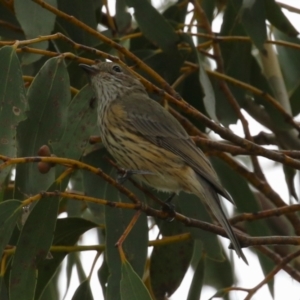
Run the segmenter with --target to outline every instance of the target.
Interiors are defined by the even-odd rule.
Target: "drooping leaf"
[[[286,34],[290,36],[296,37],[299,33],[292,24],[287,17],[282,11],[282,10],[277,3],[273,0],[265,0],[266,16],[269,22],[279,30]]]
[[[219,122],[217,117],[216,114],[216,102],[213,88],[209,78],[206,73],[206,72],[199,59],[199,79],[201,83],[203,89],[204,95],[203,100],[205,108],[207,113],[211,119],[217,122]]]
[[[53,245],[66,246],[73,246],[77,241],[82,234],[92,228],[97,227],[97,224],[81,218],[65,218],[63,219],[58,219],[56,225],[54,234]],[[52,259],[41,262],[38,268],[38,280],[34,299],[38,300],[44,292],[44,290],[48,283],[54,275],[63,260],[67,254],[66,252],[51,252]]]
[[[264,49],[263,45],[267,38],[266,21],[266,14],[265,1],[239,0],[231,0],[235,8],[238,13],[238,17],[242,21],[243,26],[255,45],[259,50],[263,51]]]
[[[17,200],[8,200],[1,203],[0,204],[0,257],[2,257],[3,251],[8,243],[14,228],[16,225],[16,223],[20,216],[22,212],[21,202]]]
[[[81,283],[76,290],[72,298],[72,300],[81,300],[83,299],[88,300],[92,300],[94,299],[91,291],[90,282],[89,280],[86,280],[82,282]]]
[[[131,15],[126,9],[126,0],[117,0],[115,5],[116,9],[116,14],[115,16],[117,28],[119,33],[127,32],[126,31],[131,26],[131,22],[132,18]]]
[[[0,295],[1,299],[5,300],[9,300],[9,296],[7,288],[5,283],[5,279],[4,276],[0,276]]]
[[[225,74],[244,82],[248,83],[250,79],[251,46],[251,43],[237,41],[230,43],[221,43],[220,46],[224,63]],[[212,76],[210,78],[213,83],[216,100],[217,118],[226,126],[236,123],[238,116],[220,86],[220,81]],[[224,14],[224,20],[222,24],[220,34],[226,36],[247,36],[246,32],[241,23],[237,22],[236,17],[236,11],[233,4],[229,2]],[[226,83],[230,89],[231,92],[237,102],[242,106],[246,96],[246,90],[227,83]]]
[[[151,297],[146,287],[143,283],[141,279],[133,269],[131,265],[126,261],[122,263],[122,267],[121,271],[122,273],[122,277],[120,286],[121,296],[121,300],[139,300],[141,299],[146,300],[151,300]]]
[[[233,264],[226,258],[225,260],[221,262],[219,261],[215,261],[208,258],[205,258],[205,269],[204,284],[207,285],[215,287],[216,289],[220,289],[228,287],[233,285],[235,281]],[[218,269],[218,272],[214,271]]]
[[[0,18],[3,22],[3,24],[8,24],[8,26],[0,26],[0,36],[4,38],[2,39],[15,40],[23,40],[25,37],[22,29],[13,11],[6,6],[2,1],[0,4]]]
[[[129,7],[133,7],[135,12],[134,15],[137,21],[141,31],[147,39],[151,41],[154,45],[163,50],[163,53],[162,53],[156,57],[163,57],[165,61],[169,66],[168,70],[172,75],[172,73],[177,74],[183,62],[182,56],[177,48],[177,45],[180,41],[179,37],[174,30],[161,14],[153,7],[149,1],[145,0],[126,0],[126,2]],[[173,78],[165,77],[163,73],[159,74],[164,77],[170,84],[176,79],[175,75]]]
[[[150,275],[151,289],[157,299],[161,299],[166,295],[170,296],[174,293],[181,283],[189,266],[193,251],[193,239],[167,245],[155,246],[150,258]],[[180,222],[171,222],[161,221],[159,225],[161,235],[164,237],[180,234],[188,231]]]
[[[72,1],[71,6],[68,1],[58,0],[58,8],[69,15],[71,15],[83,22],[87,25],[94,29],[96,29],[97,24],[96,19],[96,9],[99,9],[101,5],[101,1],[97,1],[89,0],[83,2],[80,0],[76,0]],[[89,46],[94,46],[98,44],[98,39],[84,30],[62,18],[58,17],[56,21],[58,25],[59,31],[63,33],[76,42],[82,44]]]
[[[54,27],[55,19],[55,15],[47,10],[43,8],[39,5],[30,0],[17,0],[13,2],[16,16],[25,34],[27,39],[31,39],[40,36],[45,35],[49,35],[52,31]],[[35,61],[42,56],[30,53],[25,53],[23,57],[23,62],[28,64]],[[44,50],[48,48],[48,41],[42,41],[44,42],[34,43],[33,47]],[[56,7],[56,0],[47,0],[46,2],[52,6]]]
[[[134,8],[135,14],[134,14],[141,29],[141,30],[147,38],[156,44],[162,49],[166,52],[172,51],[176,45],[180,40],[177,35],[172,28],[168,23],[157,10],[153,7],[149,1],[145,0],[126,0],[127,5]],[[155,24],[155,26],[152,25]]]
[[[106,193],[107,189],[113,188],[107,184],[103,179],[96,175],[92,173],[88,172],[82,172],[83,179],[83,183],[85,192],[88,196],[99,198],[99,199],[114,200],[106,197]],[[112,167],[105,158],[108,154],[106,150],[103,148],[98,150],[91,153],[83,158],[83,162],[93,166],[101,169],[104,173],[110,174]],[[105,220],[104,210],[104,206],[94,203],[88,202],[87,205],[93,214],[95,218],[98,222],[103,224]]]
[[[121,271],[122,266],[118,250],[115,246],[116,243],[119,239],[133,217],[135,213],[134,211],[105,206],[105,218],[106,256],[108,266],[110,275],[108,281],[106,293],[106,297],[109,299],[121,299],[120,291]],[[126,257],[137,274],[142,277],[147,256],[148,242],[148,232],[147,219],[145,215],[141,214],[139,218],[127,237],[123,244],[123,248]],[[124,195],[116,193],[114,188],[115,195],[111,192],[108,199],[112,201],[123,202],[130,202]],[[125,186],[135,193],[137,189],[129,182],[126,182]]]
[[[278,54],[278,58],[281,68],[282,72],[285,82],[287,91],[291,97],[290,101],[293,111],[293,115],[297,115],[300,110],[299,102],[294,99],[297,99],[297,93],[294,97],[294,93],[296,93],[300,86],[300,82],[299,78],[300,74],[299,69],[300,63],[299,50],[288,47],[278,46],[276,47]],[[295,37],[290,37],[281,32],[275,29],[273,32],[276,39],[283,41],[300,45],[300,39]]]
[[[72,100],[68,106],[68,110],[67,117],[66,126],[63,134],[59,141],[55,143],[52,143],[54,153],[58,156],[63,157],[67,157],[73,159],[79,159],[82,154],[88,145],[89,137],[96,134],[98,132],[97,123],[97,117],[95,109],[91,108],[89,104],[94,94],[90,86],[85,86]]]
[[[27,104],[20,63],[17,56],[15,48],[10,46],[6,46],[0,49],[0,70],[6,70],[0,73],[0,154],[10,157],[16,157],[17,152],[16,137],[16,128],[19,122],[25,118],[25,111]],[[0,171],[0,190],[5,179],[11,170],[11,167],[7,167]]]
[[[102,264],[98,271],[98,275],[99,281],[101,285],[103,293],[103,295],[106,295],[107,283],[108,283],[109,271],[107,263],[105,256]]]
[[[63,58],[52,58],[47,61],[36,76],[28,91],[28,98],[29,110],[27,114],[28,118],[24,121],[20,123],[17,129],[17,140],[19,145],[18,156],[36,156],[40,147],[44,145],[50,145],[52,142],[60,139],[64,131],[66,125],[67,109],[67,105],[70,100],[69,78]],[[16,192],[22,193],[22,198],[24,194],[35,194],[43,190],[47,190],[53,182],[55,177],[55,170],[53,167],[46,175],[39,172],[36,164],[31,163],[17,166],[16,175]]]
[[[178,0],[178,1],[171,5],[164,11],[162,15],[170,22],[175,23],[174,25],[176,25],[181,24],[185,22],[185,18],[186,16],[188,3],[183,0]]]
[[[38,275],[37,270],[41,262],[45,260],[53,240],[53,236],[55,228],[59,201],[58,197],[56,198],[49,198],[45,197],[36,204],[26,221],[22,229],[17,245],[12,265],[9,287],[11,299],[33,299],[36,287],[37,277]]]
[[[259,206],[256,200],[245,179],[239,176],[228,167],[225,163],[218,159],[212,158],[212,163],[219,176],[224,187],[228,190],[234,201],[239,211],[246,212],[253,212],[259,211]],[[253,236],[267,236],[271,234],[264,220],[257,220],[256,222],[246,223],[247,232]],[[274,266],[266,257],[258,253],[258,256],[263,270],[265,274],[268,274]],[[268,284],[272,294],[273,289],[274,281],[270,280]]]
[[[181,212],[186,216],[192,218],[211,223],[211,218],[207,211],[207,210],[201,199],[198,198],[194,195],[184,193],[180,194],[178,199]],[[190,231],[194,238],[198,239],[202,242],[204,251],[210,259],[221,261],[224,259],[221,247],[216,235],[198,228],[188,227],[187,229]]]
[[[203,283],[204,278],[205,266],[205,260],[203,255],[199,256],[201,255],[198,254],[199,259],[198,260],[193,277],[190,288],[188,293],[187,300],[196,300],[200,299]],[[194,249],[195,251],[195,246]],[[197,246],[196,249],[198,248]]]

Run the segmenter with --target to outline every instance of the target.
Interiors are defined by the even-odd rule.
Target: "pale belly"
[[[135,142],[136,137],[129,133],[126,134],[126,138],[122,137],[122,132],[117,132],[119,133],[113,137],[107,137],[102,138],[105,147],[115,159],[118,164],[118,166],[126,170],[143,171],[151,172],[151,174],[143,175],[133,175],[132,177],[136,180],[144,183],[147,185],[160,191],[178,193],[183,190],[186,190],[185,177],[187,168],[189,168],[181,158],[167,150],[152,144],[152,143],[144,139],[139,140],[139,143]]]

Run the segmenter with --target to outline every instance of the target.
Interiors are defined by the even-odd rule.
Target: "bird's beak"
[[[100,71],[94,66],[92,66],[84,64],[79,64],[80,67],[83,68],[84,71],[89,75],[94,75],[98,73]]]

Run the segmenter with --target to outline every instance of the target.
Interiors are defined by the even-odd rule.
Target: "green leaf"
[[[66,199],[66,212],[69,218],[70,217],[80,217],[82,214],[83,207],[85,207],[85,203],[83,201],[79,201],[74,199]],[[79,194],[84,194],[82,175],[82,170],[78,170],[76,171],[71,174],[69,182],[68,181],[69,186],[72,186],[72,190],[76,191]]]
[[[186,101],[198,110],[204,113],[205,112],[205,108],[203,99],[205,95],[203,89],[202,83],[199,77],[199,73],[194,72],[188,76],[176,89],[181,95],[185,101]],[[186,54],[185,60],[195,64],[199,64],[199,60],[198,51],[195,46],[194,42],[191,36],[183,32],[181,35],[182,42],[188,44],[191,50]],[[196,120],[191,122],[193,122],[197,128],[201,130],[206,130],[202,123]],[[189,120],[190,118],[188,115],[187,117]]]
[[[17,150],[16,139],[16,128],[19,122],[25,118],[26,100],[25,90],[22,77],[21,67],[14,47],[6,46],[0,49],[0,70],[6,70],[0,73],[0,154],[10,157],[16,157]],[[6,176],[11,172],[11,167],[8,167],[0,171],[0,191]]]
[[[288,130],[292,129],[291,125],[286,122],[286,118],[271,104],[262,97],[257,95],[253,95],[254,102],[258,107],[260,109],[264,108],[263,111],[265,113],[269,116],[269,118],[265,118],[260,122],[266,121],[271,123],[271,129],[274,130],[276,135],[282,139],[279,134],[283,135],[283,139],[287,135],[284,133]],[[251,71],[250,84],[256,87],[264,92],[274,96],[272,90],[269,85],[266,78],[262,73],[262,71],[258,63],[255,58],[251,58]]]
[[[296,37],[299,33],[292,24],[282,11],[282,10],[278,4],[273,0],[265,0],[266,14],[266,16],[269,22],[276,28],[289,36],[291,36]]]
[[[181,193],[178,198],[180,210],[185,216],[207,222],[212,222],[211,218],[207,211],[206,207],[200,199],[194,195],[183,193]],[[207,253],[208,257],[214,260],[221,261],[224,259],[221,246],[218,240],[216,235],[206,231],[198,228],[188,227],[188,231],[192,234],[194,238],[198,239],[202,242],[205,253]]]
[[[139,299],[147,300],[147,299],[151,300],[151,297],[146,287],[143,283],[141,279],[133,269],[131,265],[129,264],[127,260],[126,261],[122,263],[122,271],[121,269],[122,274],[121,285],[120,283],[121,299],[124,300],[141,300]]]
[[[251,43],[248,43],[235,41],[230,43],[221,43],[220,46],[224,63],[225,74],[244,82],[249,82],[250,78],[251,47]],[[213,83],[216,100],[217,117],[223,125],[228,126],[237,122],[237,114],[229,103],[228,99],[220,87],[219,80],[212,77],[210,77]],[[224,20],[222,24],[220,35],[229,36],[247,36],[242,24],[236,21],[236,12],[233,4],[229,1],[224,14]],[[233,85],[228,84],[235,99],[241,106],[245,100],[246,93],[245,89],[242,89]],[[240,68],[242,64],[243,68]]]
[[[55,20],[55,15],[34,2],[30,0],[14,0],[14,7],[16,16],[24,32],[27,39],[32,39],[44,35],[49,35],[54,28]],[[28,64],[35,61],[42,56],[30,53],[25,53],[23,57],[23,62]],[[33,47],[44,50],[48,48],[48,41],[44,41],[37,43],[33,44],[32,48]],[[52,6],[56,7],[56,0],[48,0],[44,2],[46,2]]]
[[[34,79],[28,91],[29,110],[27,114],[28,118],[24,121],[20,123],[17,129],[17,141],[19,145],[18,156],[36,156],[40,147],[44,145],[50,145],[52,142],[60,139],[65,129],[67,118],[67,105],[70,100],[70,89],[69,78],[63,58],[50,58],[44,65]],[[36,194],[43,190],[47,190],[53,182],[55,178],[55,170],[53,167],[46,175],[39,172],[36,164],[31,163],[27,164],[18,165],[16,171],[16,186],[15,191],[23,194]]]
[[[243,25],[246,31],[258,49],[262,51],[264,49],[263,45],[267,38],[266,23],[266,16],[265,1],[257,0],[232,0],[235,7],[239,12],[240,17]]]
[[[224,289],[217,291],[212,297],[207,300],[214,300],[212,299],[219,298],[226,299],[227,296],[228,298],[228,289]]]
[[[8,243],[14,229],[16,225],[16,223],[21,215],[22,211],[21,201],[15,200],[8,200],[1,203],[0,204],[0,257],[2,257],[3,251]]]
[[[222,161],[216,158],[211,159],[213,165],[219,176],[224,187],[228,190],[234,201],[238,209],[238,211],[246,213],[254,213],[260,210],[260,208],[246,180],[242,177],[237,174]],[[256,222],[246,223],[247,232],[252,236],[270,236],[270,231],[265,221],[266,220],[256,220]],[[271,271],[274,266],[264,255],[258,254],[259,259],[263,270],[265,275]],[[274,280],[269,281],[269,287],[272,294]]]
[[[216,9],[216,1],[206,0],[202,0],[201,2],[201,6],[206,16],[206,17],[212,27],[212,22],[215,17],[216,17],[215,13]],[[207,32],[206,28],[203,27],[205,26],[197,26],[197,33],[202,33],[207,34]],[[200,44],[206,42],[207,42],[207,38],[203,37],[197,37],[197,43]],[[201,22],[201,19],[200,21],[198,17],[198,21]],[[182,23],[184,23],[183,21]]]
[[[5,281],[5,278],[2,276],[0,276],[0,299],[5,300],[9,300],[9,296],[7,288]]]
[[[102,6],[101,1],[85,0],[84,2],[80,0],[73,0],[71,3],[63,0],[58,0],[58,9],[64,12],[69,15],[73,16],[87,25],[94,29],[98,28],[97,27],[96,16],[95,11]],[[62,18],[58,17],[56,21],[58,26],[58,30],[73,40],[80,44],[88,46],[94,46],[98,44],[99,40],[91,34],[68,21]]]
[[[203,254],[200,258],[195,270],[191,284],[190,288],[188,293],[187,300],[196,300],[200,299],[201,295],[202,286],[203,286],[204,273],[205,265],[204,257]]]
[[[115,299],[113,300],[121,299],[120,291],[121,271],[121,262],[118,250],[115,245],[132,219],[136,212],[131,210],[121,209],[113,207],[105,206],[106,250],[105,252],[110,275],[108,279],[108,282],[106,294],[107,299]],[[135,271],[140,277],[142,277],[147,256],[148,246],[148,231],[147,218],[145,214],[141,214],[139,218],[127,237],[123,244],[123,249],[127,258]],[[119,194],[114,187],[107,196],[107,200],[120,202],[131,203],[123,194]],[[128,181],[124,184],[128,188],[135,194],[139,191]]]
[[[89,104],[89,100],[94,97],[94,92],[88,84],[78,92],[72,100],[68,106],[68,110],[66,126],[63,134],[59,141],[55,143],[52,143],[53,150],[56,155],[62,157],[67,157],[71,159],[79,159],[82,154],[87,147],[89,142],[89,136],[94,135],[98,132],[97,122],[97,118],[96,109],[92,109]]]
[[[103,262],[101,266],[98,271],[98,275],[99,281],[100,282],[103,293],[103,295],[106,295],[107,283],[108,283],[109,271],[106,259],[104,256]]]
[[[168,53],[163,52],[152,55],[150,55],[142,60],[150,67],[163,77],[166,81],[170,83],[174,82],[179,75],[180,67],[181,66],[183,62],[182,57],[179,57],[175,63],[174,61],[174,57],[169,55],[169,53]],[[151,77],[145,72],[139,72],[141,75],[150,80],[151,80]]]
[[[295,177],[297,173],[298,172],[294,169],[285,165],[283,165],[283,170],[285,178],[285,179],[289,193],[290,197],[292,196],[297,200],[299,201],[296,191],[295,186]]]
[[[61,297],[59,297],[60,295],[58,278],[59,272],[58,272],[46,287],[45,291],[40,300],[49,300],[58,299]]]
[[[9,286],[10,296],[12,300],[23,299],[33,299],[35,291],[37,278],[38,274],[37,270],[39,265],[46,257],[53,240],[53,236],[56,223],[59,202],[59,198],[49,198],[45,197],[36,204],[28,217],[22,229],[17,245],[12,265]]]
[[[86,195],[97,198],[102,199],[107,199],[106,195],[106,191],[112,187],[107,184],[103,179],[96,175],[90,172],[82,172],[84,189]],[[112,167],[104,157],[108,155],[107,151],[103,148],[98,150],[91,153],[83,158],[83,162],[84,162],[97,168],[100,168],[104,173],[111,174]],[[104,206],[94,203],[88,202],[87,201],[87,205],[93,214],[98,223],[105,223]]]
[[[223,185],[229,192],[233,199],[236,205],[239,212],[249,213],[253,213],[260,210],[260,208],[253,193],[250,188],[246,180],[233,171],[230,167],[221,160],[212,156],[211,161],[215,170],[216,170]],[[260,236],[268,236],[269,232],[263,220],[257,220],[256,222],[246,223],[247,228],[251,235]]]
[[[115,19],[116,21],[117,29],[119,33],[126,33],[126,30],[130,27],[132,18],[130,13],[127,12],[126,5],[126,0],[117,0],[115,5],[116,9]]]
[[[300,73],[299,69],[300,65],[300,61],[299,50],[292,48],[284,46],[277,46],[276,48],[278,53],[278,57],[280,65],[285,81],[288,93],[292,95],[295,90],[300,86],[300,81],[299,79]],[[290,43],[294,43],[300,46],[300,42],[299,38],[294,37],[290,37],[281,32],[277,30],[274,30],[273,33],[276,40],[281,40]]]
[[[218,261],[215,261],[208,258],[206,258],[205,261],[205,271],[204,284],[207,285],[215,287],[217,289],[225,288],[234,284],[234,280],[233,265],[227,258],[223,261],[222,262]],[[219,270],[216,273],[215,270]]]
[[[166,295],[171,296],[177,289],[180,285],[190,264],[193,252],[193,244],[194,242],[191,238],[190,240],[169,244],[167,245],[155,246],[150,258],[150,277],[151,289],[157,299],[161,299]],[[182,223],[174,221],[173,222],[159,221],[160,234],[164,237],[171,236],[187,232],[188,230]]]
[[[199,79],[201,83],[203,89],[204,95],[203,100],[205,108],[207,113],[211,119],[217,122],[219,122],[219,121],[216,115],[216,101],[213,88],[209,78],[206,73],[199,59]]]
[[[94,299],[92,293],[89,280],[88,279],[82,282],[81,283],[76,290],[72,298],[72,300],[92,300]]]
[[[25,39],[25,38],[24,34],[16,17],[13,11],[8,8],[2,1],[0,4],[0,18],[3,22],[3,25],[5,22],[11,26],[0,26],[0,35],[3,39],[3,40],[7,39],[8,40],[21,40]]]
[[[183,0],[178,0],[178,1],[168,7],[163,13],[164,18],[168,20],[170,22],[174,22],[177,26],[177,24],[181,24],[185,22],[186,14],[187,12],[188,2],[187,2]]]
[[[155,57],[147,58],[152,61],[146,63],[152,67],[151,63],[159,68],[166,66],[161,72],[156,70],[167,82],[171,83],[175,80],[184,61],[184,59],[177,47],[177,45],[180,41],[179,37],[170,25],[158,11],[153,7],[149,1],[145,0],[126,0],[127,5],[134,8],[135,12],[135,16],[141,31],[146,38],[151,41],[154,45],[163,50],[163,53],[157,53]],[[140,50],[146,48],[141,46]],[[139,45],[145,44],[143,42]],[[141,41],[145,42],[142,38]]]
[[[173,29],[159,12],[153,7],[149,1],[145,0],[126,0],[127,5],[134,8],[135,14],[134,14],[137,21],[141,30],[148,39],[154,43],[164,51],[167,52],[173,51],[177,49],[176,44],[180,41],[177,35]]]
[[[81,235],[85,232],[93,228],[97,227],[97,224],[81,218],[65,218],[63,219],[58,219],[56,225],[53,242],[53,246],[57,245],[64,246],[73,246],[78,240]],[[36,289],[35,298],[36,300],[39,299],[44,292],[44,290],[48,283],[54,275],[63,260],[68,253],[64,252],[51,252],[53,258],[50,260],[45,260],[39,265],[38,270],[39,275]]]

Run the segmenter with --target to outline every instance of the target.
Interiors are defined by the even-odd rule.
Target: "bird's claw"
[[[168,215],[167,219],[165,219],[169,222],[173,221],[175,216],[175,205],[172,203],[171,202],[176,194],[177,193],[172,193],[167,199],[164,203],[163,208],[162,206],[162,211],[167,213]]]
[[[116,179],[119,184],[123,184],[128,179],[132,176],[135,175],[150,175],[154,173],[146,170],[128,170],[124,169],[119,172],[118,171],[117,179]]]
[[[166,221],[171,222],[174,220],[175,216],[175,205],[171,203],[164,203],[163,208],[162,206],[162,211],[168,214],[167,219],[166,217]]]

